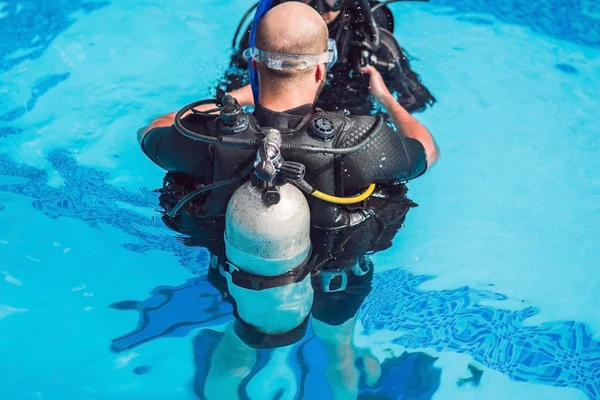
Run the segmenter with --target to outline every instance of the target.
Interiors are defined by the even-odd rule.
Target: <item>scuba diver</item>
[[[316,98],[324,85],[327,73],[337,58],[335,41],[329,38],[326,24],[314,9],[299,2],[289,2],[257,12],[250,43],[251,75],[258,100],[252,114],[245,113],[241,107],[254,100],[238,90],[220,98],[195,102],[174,113],[156,119],[139,132],[142,149],[151,160],[168,171],[159,200],[167,210],[163,219],[168,226],[190,237],[187,244],[206,247],[212,254],[209,276],[233,304],[236,320],[235,333],[252,347],[277,346],[297,339],[306,327],[311,311],[314,318],[332,326],[340,325],[355,317],[358,308],[370,290],[373,269],[365,253],[388,248],[409,209],[416,205],[406,197],[405,182],[420,176],[437,161],[439,153],[431,134],[398,103],[387,88],[379,72],[372,66],[362,68],[360,72],[368,76],[371,93],[391,117],[393,124],[385,122],[382,115],[349,116],[341,112],[327,112],[315,107]]]
[[[331,111],[343,108],[356,115],[364,115],[373,112],[374,105],[369,99],[369,78],[360,72],[361,67],[372,65],[381,73],[386,84],[393,92],[397,92],[398,102],[409,112],[419,112],[434,104],[436,99],[423,84],[420,78],[411,68],[407,57],[393,35],[394,27],[393,15],[387,6],[390,2],[408,0],[393,0],[382,3],[366,0],[272,0],[268,2],[272,7],[287,1],[301,1],[310,5],[319,13],[327,24],[330,38],[336,41],[339,59],[335,66],[328,71],[326,83],[317,101],[317,106],[327,111]],[[250,35],[250,26],[238,44],[238,37],[246,19],[257,6],[258,2],[246,14],[240,23],[234,36],[232,45],[235,52],[232,56],[228,70],[218,86],[227,92],[242,87],[248,83],[246,71],[248,64],[243,52],[248,46]]]

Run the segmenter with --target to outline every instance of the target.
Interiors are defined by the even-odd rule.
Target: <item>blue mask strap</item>
[[[256,35],[256,29],[259,22],[262,18],[269,10],[273,0],[260,0],[252,23],[250,34],[249,43],[249,47],[251,48],[255,47]],[[258,76],[256,70],[252,66],[251,60],[247,60],[249,61],[249,70],[250,82],[255,104],[258,104],[259,94]]]

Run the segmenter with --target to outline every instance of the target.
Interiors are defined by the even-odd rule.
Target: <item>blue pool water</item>
[[[423,177],[409,184],[409,196],[417,202],[391,249],[373,256],[376,271],[373,290],[360,310],[356,324],[333,330],[315,324],[298,344],[270,351],[252,351],[230,334],[231,309],[205,279],[208,256],[203,249],[188,247],[161,222],[155,192],[164,174],[140,152],[134,133],[151,118],[208,95],[229,61],[228,47],[236,24],[250,3],[246,1],[162,1],[0,0],[0,399],[192,399],[196,398],[307,399],[317,398],[410,399],[600,399],[600,151],[600,6],[596,0],[495,1],[489,0],[435,1],[392,6],[399,24],[396,36],[414,58],[412,64],[439,102],[417,117],[434,133],[443,153],[438,165]]]

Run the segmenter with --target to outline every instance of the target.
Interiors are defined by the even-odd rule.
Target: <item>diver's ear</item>
[[[326,77],[326,69],[325,64],[318,64],[316,70],[315,74],[316,82],[324,81]]]

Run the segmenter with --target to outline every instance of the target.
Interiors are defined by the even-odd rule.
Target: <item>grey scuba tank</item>
[[[314,294],[309,273],[298,275],[300,270],[307,267],[311,254],[310,227],[310,210],[304,194],[289,182],[277,187],[280,197],[276,204],[270,204],[264,200],[264,189],[248,181],[240,186],[230,199],[227,207],[224,238],[227,263],[224,274],[227,280],[228,288],[236,302],[238,315],[242,320],[262,332],[269,334],[276,334],[288,332],[299,326],[307,317],[312,307]],[[298,279],[287,279],[295,275]]]

